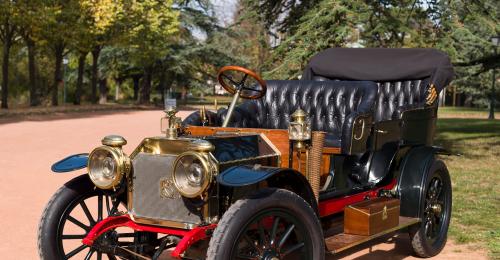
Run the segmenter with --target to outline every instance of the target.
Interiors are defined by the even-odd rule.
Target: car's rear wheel
[[[420,225],[410,228],[410,235],[413,249],[416,255],[420,257],[431,257],[440,253],[446,244],[447,238],[447,234],[451,216],[452,200],[452,190],[450,177],[445,164],[441,160],[436,160],[429,169],[427,181],[422,196],[423,208],[421,208],[421,215],[422,221]]]
[[[123,210],[123,199],[112,199],[110,195],[94,187],[94,186],[86,174],[73,179],[60,188],[52,197],[48,203],[44,211],[39,225],[38,238],[38,246],[40,258],[48,260],[61,259],[118,259],[113,254],[104,254],[94,249],[82,244],[82,240],[95,224],[107,216]],[[106,239],[108,243],[125,243],[130,244],[132,239],[137,235],[129,231],[121,232],[114,230],[105,235],[102,239]]]
[[[266,260],[289,259],[324,259],[324,240],[318,218],[308,203],[299,196],[290,191],[279,189],[264,189],[256,194],[237,201],[226,211],[218,225],[210,241],[206,259],[213,260],[245,259]]]

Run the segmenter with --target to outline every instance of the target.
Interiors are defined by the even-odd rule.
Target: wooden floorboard
[[[401,217],[400,215],[399,220],[399,225],[396,227],[382,232],[374,235],[368,236],[354,235],[342,233],[338,234],[325,238],[325,243],[328,250],[333,253],[337,253],[360,244],[366,242],[384,235],[401,229],[420,222],[420,219],[416,218]]]

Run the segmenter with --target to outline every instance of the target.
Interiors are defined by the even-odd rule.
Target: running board
[[[399,216],[399,225],[395,227],[376,234],[370,236],[354,235],[342,233],[338,234],[325,238],[325,243],[327,250],[333,253],[337,253],[358,245],[371,240],[412,225],[416,224],[420,222],[420,218],[412,218]]]

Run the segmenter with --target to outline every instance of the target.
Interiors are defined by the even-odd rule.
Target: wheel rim
[[[436,242],[436,241],[440,236],[447,220],[448,205],[447,202],[447,193],[449,192],[447,187],[439,176],[434,176],[429,183],[425,200],[424,217],[423,222],[423,226],[426,238],[432,243]]]
[[[232,259],[274,260],[287,259],[312,259],[312,248],[311,241],[306,230],[299,220],[292,214],[286,210],[272,209],[260,213],[250,219],[239,234],[232,247]]]
[[[113,254],[104,254],[81,243],[81,241],[95,225],[98,222],[106,217],[118,213],[121,203],[118,199],[114,200],[109,196],[101,193],[91,193],[78,197],[68,206],[59,223],[57,237],[59,252],[61,259],[86,259],[96,259],[101,260],[104,256],[112,260],[118,259]],[[99,239],[106,240],[106,242],[121,244],[125,243],[129,244],[131,242],[120,242],[118,239],[134,237],[135,233],[119,233],[114,230],[106,233]]]

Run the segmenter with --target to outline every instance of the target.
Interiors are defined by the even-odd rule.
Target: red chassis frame
[[[190,246],[199,241],[209,238],[211,230],[215,229],[217,225],[215,224],[197,227],[191,230],[178,229],[139,224],[133,221],[129,215],[123,215],[119,216],[111,216],[101,221],[94,226],[82,241],[86,246],[92,246],[95,240],[101,235],[110,230],[120,227],[128,227],[136,231],[140,231],[151,232],[182,237],[179,243],[171,254],[172,257],[180,259],[182,255]],[[388,190],[393,188],[396,184],[396,178],[391,183],[385,186],[356,194],[328,200],[319,203],[319,214],[322,217],[342,212],[346,206],[362,201],[368,198],[372,198],[377,197],[380,190]]]

